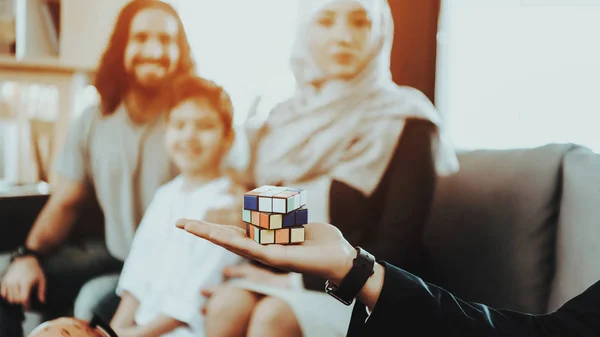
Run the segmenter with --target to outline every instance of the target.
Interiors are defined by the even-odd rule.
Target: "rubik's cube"
[[[302,243],[305,239],[305,229],[304,225],[308,223],[307,195],[307,191],[303,189],[265,185],[244,194],[242,217],[247,227],[247,235],[256,242],[262,244],[291,244]]]

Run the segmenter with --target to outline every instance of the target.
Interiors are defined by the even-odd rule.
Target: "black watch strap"
[[[346,305],[350,305],[364,286],[364,285],[374,272],[375,258],[369,253],[360,247],[356,246],[357,256],[354,260],[352,268],[346,276],[341,282],[339,286],[334,285],[328,279],[325,289],[326,292]]]
[[[35,251],[28,248],[24,245],[21,245],[11,253],[11,262],[18,258],[28,256],[34,256],[35,258],[39,260],[41,256],[41,254]]]

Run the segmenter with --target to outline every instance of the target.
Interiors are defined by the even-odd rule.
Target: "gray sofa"
[[[481,150],[466,152],[459,155],[462,170],[454,176],[442,178],[438,185],[432,213],[425,235],[426,246],[433,257],[436,283],[466,300],[487,304],[499,308],[535,313],[551,312],[595,282],[600,279],[600,269],[597,261],[600,255],[600,156],[586,148],[570,144],[550,144],[532,149],[502,150]]]

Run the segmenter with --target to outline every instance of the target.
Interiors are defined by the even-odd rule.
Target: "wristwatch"
[[[39,260],[41,256],[41,254],[35,251],[28,248],[24,245],[21,245],[11,253],[11,263],[16,259],[22,257],[29,256],[33,256],[37,259]]]
[[[330,295],[349,307],[357,296],[370,276],[374,274],[375,258],[365,250],[358,246],[354,248],[357,250],[357,256],[353,261],[353,265],[351,269],[338,286],[327,280],[325,286],[325,291]]]

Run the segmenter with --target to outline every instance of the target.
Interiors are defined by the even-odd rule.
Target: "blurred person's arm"
[[[71,125],[61,152],[55,161],[54,165],[56,181],[53,181],[50,198],[37,218],[26,240],[26,246],[30,249],[44,253],[49,251],[63,243],[70,232],[77,218],[80,206],[84,203],[88,195],[90,177],[89,176],[89,161],[87,140],[89,136],[91,121],[97,111],[93,108],[82,113]]]
[[[37,252],[46,253],[58,246],[65,241],[71,230],[78,216],[79,208],[85,200],[87,195],[87,187],[84,183],[60,176],[58,175],[56,184],[48,201],[37,218],[26,240],[26,247]]]
[[[140,303],[137,298],[127,291],[123,291],[121,295],[121,299],[119,305],[115,314],[110,324],[113,329],[117,330],[121,330],[125,328],[131,327],[135,325],[135,313],[138,308]]]
[[[159,315],[151,323],[141,326],[134,325],[129,327],[119,328],[112,328],[119,337],[160,337],[178,328],[187,325],[184,323],[176,320],[170,317],[163,315]]]
[[[56,162],[57,180],[52,189],[50,197],[35,221],[24,244],[30,250],[43,254],[48,253],[65,241],[77,217],[79,207],[85,200],[88,193],[88,164],[86,148],[86,144],[89,122],[95,111],[88,111],[75,121],[71,127],[62,152]],[[41,302],[45,302],[46,282],[43,270],[37,258],[30,255],[16,258],[4,275],[0,287],[0,295],[10,303],[20,304],[28,308],[32,289],[37,285],[37,297]]]
[[[149,280],[156,279],[161,270],[156,267],[155,256],[150,252],[160,248],[156,246],[156,235],[166,223],[169,216],[168,208],[170,195],[167,186],[162,186],[156,193],[151,203],[148,207],[136,232],[129,252],[120,275],[116,293],[121,297],[121,301],[110,325],[119,337],[160,336],[176,328],[185,324],[166,316],[160,315],[148,325],[137,325],[135,318],[136,313],[141,303],[147,298],[153,296],[152,289],[145,286]]]
[[[119,337],[159,337],[175,329],[186,325],[187,324],[165,315],[160,315],[153,319],[151,323],[144,325],[136,325],[135,318],[135,314],[139,307],[140,303],[133,295],[125,291],[122,294],[121,301],[113,319],[110,324],[112,329],[116,332]]]

